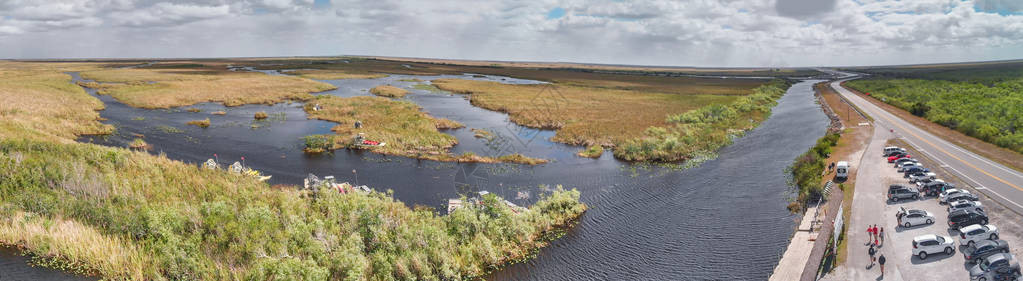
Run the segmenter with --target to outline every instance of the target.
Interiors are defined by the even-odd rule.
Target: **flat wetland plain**
[[[208,120],[209,127],[198,128],[179,122],[162,131],[172,134],[229,129],[222,121],[236,113],[234,107],[243,108],[253,128],[245,134],[273,133],[280,112],[270,111],[265,119],[255,120],[251,110],[261,112],[294,103],[310,118],[336,122],[326,145],[353,159],[379,159],[385,167],[394,158],[358,156],[358,152],[343,152],[358,133],[388,144],[371,152],[407,158],[454,162],[517,163],[486,166],[497,178],[548,161],[521,154],[477,155],[472,151],[452,152],[460,144],[451,136],[472,131],[486,140],[488,133],[461,127],[471,121],[428,112],[416,104],[451,99],[450,92],[460,93],[475,106],[507,113],[511,123],[557,131],[539,131],[541,136],[557,142],[578,145],[559,161],[596,163],[602,176],[628,181],[606,171],[628,174],[630,164],[599,156],[602,149],[628,148],[620,159],[677,162],[701,153],[712,153],[771,114],[770,109],[789,83],[780,80],[678,77],[590,71],[586,69],[459,65],[343,57],[315,58],[209,59],[152,62],[0,62],[0,183],[0,243],[20,247],[44,264],[75,273],[114,279],[151,280],[180,279],[216,280],[231,279],[268,280],[301,276],[306,280],[469,279],[483,276],[507,264],[526,260],[578,222],[589,206],[580,202],[581,193],[546,180],[521,191],[481,197],[481,204],[444,215],[433,207],[399,201],[394,191],[340,194],[328,189],[301,190],[289,185],[271,186],[252,177],[216,170],[204,170],[159,152],[163,139],[139,135],[132,137],[156,148],[147,152],[74,141],[85,135],[116,135],[120,127],[104,123],[102,110],[113,102],[166,115],[179,111],[191,120]],[[391,75],[445,75],[446,80],[406,78],[393,87],[412,93],[402,98],[324,94],[347,80],[370,81]],[[397,183],[401,177],[430,177],[446,165],[413,161],[414,174],[389,176]],[[278,161],[314,163],[334,156],[282,157]],[[381,182],[387,171],[359,170],[367,182]],[[137,116],[123,122],[163,124],[151,116]],[[513,85],[503,82],[517,78],[537,80],[533,85]],[[527,171],[553,179],[541,165]],[[504,199],[530,205],[524,209],[509,207]],[[570,146],[550,143],[552,152]],[[418,180],[413,185],[433,186],[433,182]],[[80,74],[84,80],[77,85],[70,79]],[[488,83],[472,79],[495,75]],[[472,197],[481,189],[457,194]],[[252,155],[264,161],[277,156]],[[274,106],[253,109],[253,104]],[[397,191],[415,190],[402,185]]]

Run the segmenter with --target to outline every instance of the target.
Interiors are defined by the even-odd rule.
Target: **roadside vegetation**
[[[439,129],[447,129],[464,127],[464,125],[451,120],[433,117],[421,111],[418,105],[407,101],[398,101],[380,97],[354,97],[346,98],[334,96],[319,96],[305,105],[305,110],[310,118],[335,122],[340,124],[331,129],[337,134],[329,136],[314,136],[305,138],[306,152],[319,153],[329,150],[346,149],[365,149],[384,154],[440,161],[475,162],[492,163],[505,162],[525,164],[536,164],[547,163],[542,159],[535,159],[520,155],[494,158],[474,155],[454,156],[448,150],[457,143],[457,139],[453,136],[440,132]],[[382,146],[364,145],[355,141],[360,134],[367,140],[385,144]],[[355,122],[361,122],[361,128],[355,128]],[[331,139],[324,144],[325,137]]]
[[[151,109],[184,106],[205,102],[219,102],[229,106],[237,106],[245,104],[271,104],[289,100],[308,100],[313,96],[309,93],[335,89],[333,85],[296,77],[268,75],[262,73],[239,71],[229,71],[224,68],[205,66],[206,67],[171,69],[158,68],[118,69],[103,69],[81,72],[82,78],[95,80],[101,83],[82,83],[87,87],[96,88],[100,94],[110,95],[120,101],[134,107]]]
[[[1023,64],[967,67],[948,69],[900,70],[877,70],[879,77],[849,81],[846,85],[870,96],[933,122],[976,138],[1019,153],[1023,152],[1023,84]]]
[[[827,165],[826,160],[829,158],[833,148],[838,142],[841,136],[839,133],[830,133],[817,140],[816,144],[807,151],[796,158],[794,162],[789,168],[792,175],[792,183],[797,189],[797,194],[796,203],[798,203],[798,209],[802,209],[802,204],[808,199],[821,195],[823,184],[823,176]]]
[[[501,265],[526,259],[576,220],[587,208],[578,201],[579,191],[557,188],[524,211],[514,212],[493,194],[484,197],[481,204],[457,210],[448,216],[440,216],[430,208],[411,208],[383,192],[341,194],[328,189],[314,192],[272,188],[256,179],[219,170],[208,170],[145,152],[73,142],[78,135],[110,133],[110,128],[96,121],[101,103],[70,82],[70,77],[62,72],[80,68],[50,63],[27,71],[2,62],[0,93],[4,117],[0,123],[0,244],[20,247],[45,265],[84,274],[94,274],[109,280],[449,280],[478,278]]]
[[[395,98],[401,98],[409,93],[407,90],[389,85],[381,85],[370,89],[370,93],[379,96]]]

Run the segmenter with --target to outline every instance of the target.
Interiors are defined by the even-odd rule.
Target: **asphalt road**
[[[966,182],[1018,213],[1023,214],[1023,174],[1005,166],[973,153],[946,141],[882,109],[840,85],[846,79],[832,82],[831,87],[874,119],[874,125],[894,130],[894,134],[920,150],[939,163],[945,168],[952,171]]]

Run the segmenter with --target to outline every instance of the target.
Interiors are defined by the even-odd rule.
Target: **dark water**
[[[97,278],[74,276],[58,270],[41,267],[34,267],[29,265],[29,258],[24,256],[20,255],[16,249],[0,246],[0,281],[31,280],[79,281],[94,280]]]
[[[138,134],[143,134],[155,153],[165,153],[167,157],[197,164],[217,154],[222,165],[245,157],[246,164],[273,176],[270,183],[299,184],[307,173],[336,176],[343,181],[357,182],[379,190],[391,189],[399,201],[445,209],[446,200],[462,194],[486,190],[527,206],[551,186],[559,184],[582,190],[582,201],[591,206],[578,227],[540,252],[536,259],[495,272],[489,279],[510,280],[538,279],[549,280],[637,279],[663,280],[692,279],[766,279],[784,250],[795,223],[785,208],[790,193],[783,168],[824,134],[827,119],[814,102],[810,81],[793,86],[780,101],[772,116],[759,127],[720,152],[720,158],[693,169],[678,171],[632,165],[616,160],[608,153],[596,160],[573,155],[582,148],[549,142],[554,132],[530,129],[509,123],[507,115],[474,107],[462,96],[416,89],[405,99],[416,103],[433,116],[448,118],[465,124],[467,128],[445,131],[460,140],[453,153],[470,151],[483,155],[495,156],[516,153],[553,160],[546,165],[528,166],[509,164],[460,164],[417,160],[342,149],[331,155],[308,156],[301,152],[303,135],[329,133],[334,123],[306,119],[300,103],[227,107],[212,103],[166,110],[147,110],[128,107],[107,96],[97,96],[107,105],[100,115],[118,128],[116,135],[102,137],[83,137],[81,141],[124,147]],[[323,81],[338,86],[337,90],[321,93],[342,96],[370,95],[367,90],[382,83],[405,87],[419,83],[399,80],[451,77],[497,81],[505,83],[534,83],[538,82],[493,76],[394,76],[378,79]],[[486,129],[499,136],[490,141],[474,138],[470,128]],[[209,118],[213,125],[206,129],[184,125],[188,121]],[[270,120],[257,122],[251,118],[256,111],[270,112]],[[185,108],[200,108],[200,113],[185,112]],[[209,114],[221,110],[228,112],[222,116]],[[81,78],[71,73],[76,82]]]

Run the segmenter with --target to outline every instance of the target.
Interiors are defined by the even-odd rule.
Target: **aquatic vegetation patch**
[[[193,125],[202,128],[207,128],[209,127],[211,122],[209,118],[205,118],[207,119],[199,120],[194,120],[186,122],[187,125]]]
[[[324,148],[318,136],[312,144],[306,138],[306,151],[313,153],[320,153],[324,150],[349,149],[364,149],[384,154],[439,161],[496,163],[504,161],[498,158],[479,156],[474,154],[452,155],[448,150],[457,143],[457,138],[440,132],[439,128],[459,128],[465,125],[446,119],[439,119],[422,112],[417,104],[406,101],[400,101],[379,97],[354,97],[346,98],[334,96],[318,96],[304,107],[309,117],[340,123],[332,129],[336,134],[332,138],[330,148]],[[546,160],[521,157],[505,157],[508,162],[529,164],[545,163]]]
[[[178,128],[171,126],[163,125],[161,125],[154,128],[164,133],[172,134],[183,133],[184,131]]]
[[[224,111],[213,111],[215,112],[211,112],[211,114],[216,115],[226,115],[226,112]]]
[[[440,93],[444,92],[444,91],[431,84],[416,84],[411,86],[414,89],[423,90],[427,91],[431,93]]]
[[[594,158],[598,158],[603,154],[604,150],[603,146],[597,145],[591,145],[580,151],[576,154],[581,157]]]
[[[379,96],[397,98],[401,98],[409,93],[407,90],[389,85],[381,85],[370,89],[370,93]]]
[[[307,69],[296,70],[284,71],[283,74],[294,75],[309,79],[326,80],[358,79],[374,79],[387,77],[387,74],[361,71],[337,70],[338,69],[329,70]]]
[[[260,111],[261,112],[256,112],[254,115],[254,119],[258,120],[262,120],[268,118],[268,114],[266,112]]]

